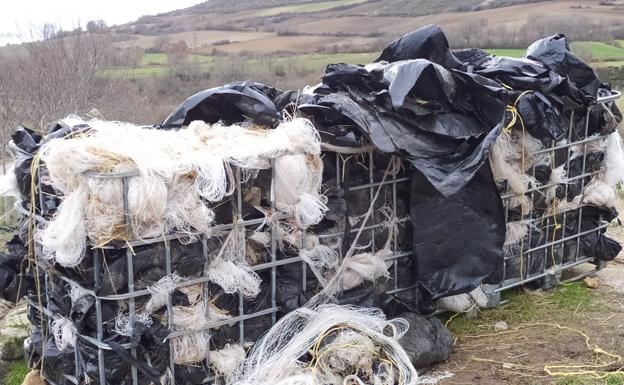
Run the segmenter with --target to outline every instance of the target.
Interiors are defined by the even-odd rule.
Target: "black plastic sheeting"
[[[267,126],[272,126],[278,122],[279,116],[273,101],[264,94],[271,88],[263,85],[252,83],[235,83],[198,92],[187,99],[175,110],[169,115],[161,125],[164,128],[174,128],[186,125],[195,120],[200,120],[210,123],[221,121],[228,125],[238,123],[250,119],[257,124]]]
[[[446,360],[453,349],[454,343],[454,338],[448,330],[439,319],[434,317],[426,318],[414,313],[403,313],[398,316],[408,321],[409,327],[408,332],[398,341],[403,348],[416,368],[426,368]]]
[[[460,66],[461,62],[451,53],[448,41],[441,28],[437,25],[428,25],[405,35],[390,43],[382,52],[375,62],[384,61],[391,62],[414,59],[425,59],[449,68],[455,68]]]
[[[27,253],[23,243],[16,235],[11,240],[6,243],[7,252],[0,252],[0,297],[12,302],[16,302],[20,298],[34,288],[34,282],[31,275],[22,273],[22,271],[26,272],[25,262]]]
[[[460,191],[448,197],[443,196],[421,176],[416,174],[413,179],[411,216],[414,220],[414,241],[413,248],[416,264],[414,271],[417,280],[420,284],[419,297],[419,306],[423,313],[433,312],[432,301],[438,298],[467,292],[478,286],[493,272],[501,268],[503,257],[503,244],[505,240],[505,219],[503,213],[503,208],[496,185],[493,181],[489,165],[485,164],[468,184]]]

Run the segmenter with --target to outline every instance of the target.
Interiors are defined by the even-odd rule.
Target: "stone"
[[[31,370],[25,377],[22,383],[22,385],[46,385],[45,381],[42,379],[39,370]]]
[[[588,288],[595,289],[599,288],[600,284],[600,283],[597,278],[589,276],[590,277],[586,277],[583,281],[584,283]]]
[[[504,331],[508,330],[508,326],[506,322],[502,321],[500,321],[495,323],[494,328],[495,331]]]
[[[30,324],[27,315],[27,306],[24,301],[14,308],[7,312],[4,319],[0,320],[0,360],[10,361],[24,358],[23,347],[23,341],[30,335]]]

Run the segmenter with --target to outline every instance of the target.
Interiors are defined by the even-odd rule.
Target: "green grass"
[[[26,375],[30,370],[27,365],[24,361],[17,361],[9,364],[8,373],[5,375],[3,385],[21,385]]]
[[[100,73],[105,76],[127,76],[132,78],[136,78],[166,75],[169,70],[167,59],[167,55],[162,53],[151,53],[149,54],[145,54],[141,61],[140,66],[135,68],[122,67],[108,68],[101,70]],[[205,70],[209,70],[216,57],[208,55],[199,55],[193,54],[187,59],[187,63],[197,63],[200,69]]]
[[[604,67],[624,67],[624,60],[620,61],[611,61],[597,62],[591,64],[595,67],[603,68]]]
[[[140,67],[166,66],[168,65],[167,54],[163,53],[147,53],[143,55],[140,63]],[[210,63],[215,59],[211,56],[207,55],[201,55],[191,54],[187,60],[190,62],[196,62],[201,64],[206,63]]]
[[[556,383],[556,385],[624,385],[624,373],[615,373],[607,375],[605,378],[597,378],[587,375],[583,375],[566,377],[559,379]]]
[[[493,55],[498,56],[506,56],[514,58],[519,58],[523,57],[525,53],[525,49],[508,48],[510,49],[486,49],[487,52]]]
[[[167,63],[167,55],[164,53],[145,53],[142,58],[140,62],[141,67],[145,66],[162,65],[166,65]]]
[[[573,283],[571,284],[567,284],[556,289],[553,293],[546,297],[547,301],[555,305],[557,309],[565,310],[580,311],[588,310],[592,304],[593,300],[593,293],[582,283]]]
[[[482,333],[482,327],[484,323],[493,325],[497,321],[505,321],[511,328],[522,323],[539,322],[545,322],[546,317],[563,313],[567,314],[590,310],[594,304],[593,293],[582,283],[571,283],[557,288],[542,298],[529,295],[519,290],[510,290],[502,293],[503,304],[498,307],[481,311],[477,318],[469,318],[462,316],[445,315],[442,321],[447,321],[450,317],[454,317],[448,325],[450,331],[457,336],[472,335]]]
[[[573,42],[571,45],[571,49],[576,52],[581,51],[586,51],[590,53],[592,57],[594,62],[613,61],[620,61],[624,60],[624,48],[620,48],[610,44],[603,42]]]
[[[333,1],[327,1],[315,2],[276,7],[265,9],[255,13],[254,16],[261,17],[273,16],[285,13],[307,13],[324,11],[341,6],[352,5],[366,2],[367,0],[337,0]]]
[[[503,321],[510,325],[516,325],[522,322],[530,322],[538,320],[540,316],[540,310],[534,297],[527,295],[520,291],[509,290],[502,293],[502,299],[505,303],[495,308],[490,309],[486,309],[480,312],[478,318],[468,318],[462,315],[456,316],[446,314],[442,317],[444,322],[453,317],[447,326],[452,333],[458,336],[480,334],[482,331],[481,326],[484,322],[493,324],[499,321]]]

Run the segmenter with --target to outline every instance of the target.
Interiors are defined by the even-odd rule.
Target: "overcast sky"
[[[30,39],[30,30],[39,31],[45,22],[67,29],[74,29],[79,23],[84,26],[88,20],[103,19],[109,25],[125,23],[134,20],[143,15],[150,15],[187,7],[203,1],[200,0],[66,0],[3,0],[0,12],[0,45],[19,42],[25,39]]]

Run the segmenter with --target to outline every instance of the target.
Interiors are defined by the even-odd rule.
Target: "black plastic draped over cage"
[[[29,361],[52,384],[192,384],[239,381],[246,352],[285,315],[322,298],[335,303],[378,308],[390,318],[407,312],[425,314],[497,305],[500,291],[532,282],[553,285],[564,271],[584,263],[597,270],[619,253],[621,245],[605,236],[607,225],[617,216],[615,187],[624,177],[624,153],[617,127],[622,117],[614,102],[621,95],[598,80],[592,69],[571,53],[560,34],[534,43],[524,59],[496,58],[480,50],[451,51],[439,27],[429,25],[390,44],[375,63],[364,66],[330,64],[320,84],[301,92],[284,92],[256,83],[236,83],[204,91],[190,97],[158,127],[142,127],[116,122],[86,121],[71,116],[52,125],[44,137],[21,127],[12,138],[18,153],[15,171],[22,215],[21,233],[29,266],[14,294],[29,291],[30,319],[36,329],[25,345]]]

